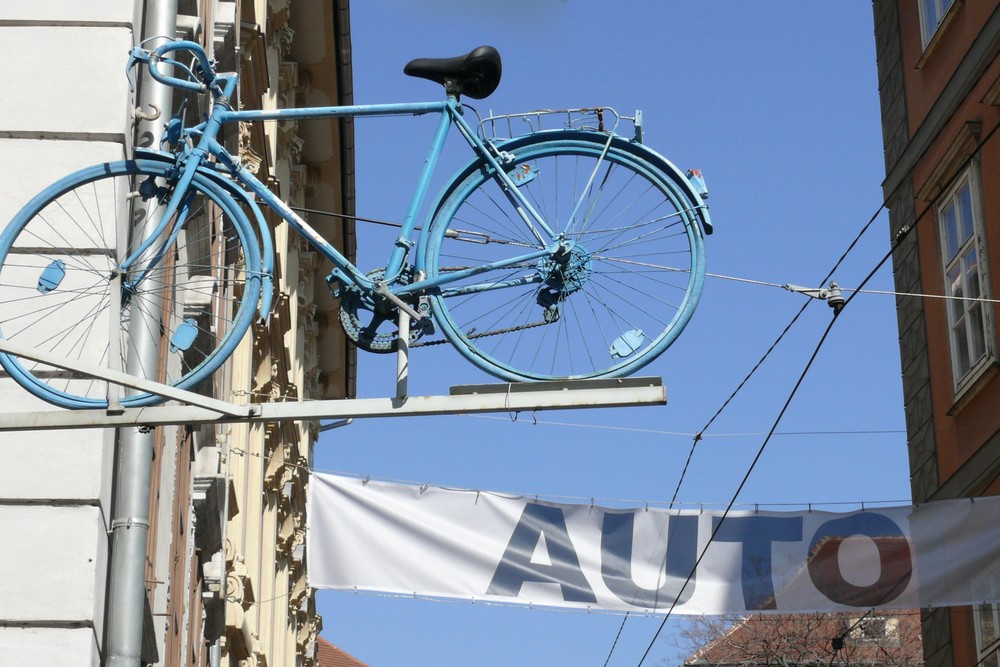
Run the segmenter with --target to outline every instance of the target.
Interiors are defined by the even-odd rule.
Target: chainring
[[[384,354],[396,352],[398,348],[398,308],[389,301],[372,294],[367,294],[355,287],[341,288],[339,317],[342,328],[349,339],[365,351]],[[408,343],[413,344],[423,336],[430,319],[425,319],[412,324]],[[384,269],[376,269],[365,275],[376,283],[384,278]],[[404,272],[398,281],[402,284],[409,284],[412,277],[409,272]]]

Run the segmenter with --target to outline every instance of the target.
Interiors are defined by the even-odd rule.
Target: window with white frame
[[[970,382],[992,354],[992,317],[981,299],[986,297],[987,273],[984,255],[980,251],[983,246],[983,238],[980,197],[974,170],[970,167],[940,201],[938,211],[941,234],[946,295],[949,299],[947,308],[953,377],[956,391]]]
[[[923,47],[927,46],[947,12],[955,0],[918,0],[920,8],[920,15]]]
[[[974,606],[974,614],[976,630],[976,641],[978,656],[977,665],[983,667],[1000,667],[1000,605],[984,603]],[[1000,592],[1000,568],[995,568],[975,582],[974,590],[982,591],[984,598],[995,598]]]
[[[998,606],[991,604],[982,604],[975,607],[978,660],[977,664],[983,667],[998,667],[1000,663],[1000,645],[1000,636],[998,636]]]

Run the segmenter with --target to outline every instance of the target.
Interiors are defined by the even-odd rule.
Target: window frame
[[[973,622],[975,635],[977,662],[976,664],[982,667],[994,667],[1000,664],[1000,605],[987,603],[973,605]],[[973,582],[976,589],[985,590],[991,595],[995,595],[1000,589],[1000,566],[996,566]],[[984,643],[982,632],[983,628],[982,617],[984,613],[989,613],[992,618],[993,636],[989,642]]]
[[[994,667],[1000,663],[1000,605],[985,603],[974,606],[974,620],[977,655],[977,664],[986,667]],[[994,628],[994,637],[991,642],[984,644],[982,633],[982,623],[981,619],[984,612],[991,614]]]
[[[976,256],[976,274],[979,284],[979,299],[990,299],[990,269],[988,264],[982,203],[982,194],[977,161],[974,160],[956,179],[949,189],[942,193],[936,205],[941,256],[941,265],[944,293],[946,297],[952,297],[953,293],[949,274],[974,247]],[[953,388],[956,398],[964,393],[996,359],[994,312],[988,301],[973,302],[948,299],[946,307],[946,321]],[[951,255],[946,214],[949,209],[961,210],[960,192],[968,186],[972,221],[971,236],[967,237],[963,235],[955,253]],[[983,349],[981,356],[972,358],[970,353],[964,363],[960,356],[956,330],[959,320],[963,320],[966,327],[966,349],[969,350],[968,327],[973,322],[969,312],[979,306]],[[969,294],[963,272],[962,295]],[[959,317],[955,316],[956,302],[961,310]],[[962,226],[960,220],[956,225],[956,230]],[[960,372],[961,367],[968,365],[964,372]]]
[[[963,0],[917,0],[919,18],[921,33],[921,42],[923,50],[927,50],[940,30],[946,24],[951,11]],[[927,4],[931,2],[934,6],[934,11],[937,15],[935,23],[930,26],[930,20],[927,14]],[[948,3],[946,7],[944,3]]]

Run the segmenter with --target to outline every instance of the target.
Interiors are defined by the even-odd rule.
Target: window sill
[[[994,358],[985,360],[969,373],[969,377],[955,390],[955,399],[951,407],[946,414],[950,416],[955,416],[965,409],[981,391],[1000,375],[1000,362]]]
[[[1000,77],[999,75],[981,100],[982,103],[991,106],[1000,106]]]
[[[932,56],[943,39],[943,35],[954,21],[955,17],[958,13],[960,6],[964,5],[964,0],[955,0],[946,12],[937,26],[931,38],[924,47],[922,54],[915,64],[915,69],[921,69]]]

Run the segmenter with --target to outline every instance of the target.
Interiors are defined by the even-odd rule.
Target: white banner
[[[422,487],[313,474],[309,488],[307,562],[310,585],[316,588],[359,590],[482,601],[641,612],[665,612],[673,606],[676,614],[717,614],[764,610],[787,612],[836,611],[876,607],[906,608],[1000,602],[1000,498],[941,501],[918,506],[867,509],[850,513],[734,511],[723,519],[721,512],[614,509],[588,505],[551,503],[487,492]]]

